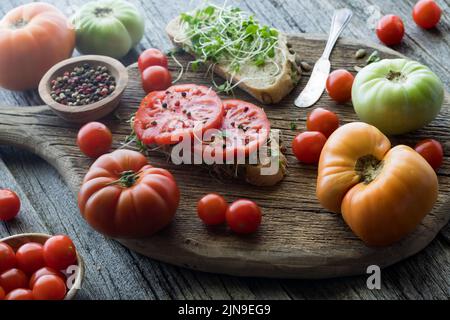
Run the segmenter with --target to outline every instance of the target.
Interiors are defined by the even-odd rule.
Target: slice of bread
[[[274,63],[267,63],[263,66],[257,66],[253,63],[249,63],[240,66],[239,72],[231,79],[233,83],[240,82],[238,86],[253,96],[259,101],[266,104],[271,104],[276,103],[283,99],[297,84],[301,75],[300,69],[295,62],[295,54],[289,52],[287,44],[287,37],[283,34],[279,33],[278,45],[275,51]],[[182,22],[181,17],[177,17],[170,21],[166,28],[167,34],[175,46],[179,47],[192,54],[192,49],[190,40],[186,36],[186,25]],[[228,80],[231,78],[230,66],[223,62],[219,61],[214,68],[214,72],[220,76]]]

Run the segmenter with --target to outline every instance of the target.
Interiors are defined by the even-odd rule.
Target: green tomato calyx
[[[383,167],[383,161],[379,160],[372,155],[367,155],[358,159],[355,166],[355,170],[360,177],[360,181],[364,183],[364,184],[368,184],[375,180],[380,173]]]
[[[389,80],[393,82],[403,82],[406,80],[406,76],[400,72],[395,71],[391,70],[390,70],[386,77]]]
[[[114,11],[110,8],[104,7],[96,7],[94,11],[94,15],[99,18],[104,18],[110,16],[113,12]]]
[[[138,180],[140,177],[140,173],[142,172],[136,172],[132,170],[128,170],[130,171],[125,171],[121,173],[120,178],[106,185],[108,186],[113,185],[117,185],[123,188],[129,188],[133,186]]]

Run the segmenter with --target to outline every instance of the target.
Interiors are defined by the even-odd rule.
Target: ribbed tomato
[[[41,2],[36,2],[22,5],[8,12],[0,22],[0,86],[12,90],[23,90],[36,88],[44,74],[55,64],[71,56],[75,46],[75,31],[72,25],[60,10],[49,4]]]
[[[342,212],[343,218],[356,235],[369,245],[389,245],[399,240],[414,230],[421,221],[432,209],[437,199],[438,191],[438,180],[435,172],[423,157],[406,145],[399,145],[391,149],[391,142],[375,127],[364,123],[356,122],[339,127],[329,138],[322,151],[319,163],[317,186],[317,195],[320,202],[325,208],[337,213]]]
[[[135,151],[121,149],[102,156],[95,161],[85,177],[78,196],[78,203],[81,213],[90,225],[99,232],[111,237],[124,238],[134,238],[150,236],[170,223],[178,207],[180,195],[178,187],[172,175],[166,170],[152,167],[148,162],[145,156]]]

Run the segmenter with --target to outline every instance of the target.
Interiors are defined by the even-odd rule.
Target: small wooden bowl
[[[67,121],[77,123],[85,123],[96,120],[105,116],[118,107],[120,100],[128,82],[128,74],[127,70],[123,64],[117,60],[106,56],[92,55],[86,55],[72,58],[62,61],[52,67],[42,78],[39,85],[39,93],[43,101],[60,117]],[[64,74],[64,72],[73,70],[77,65],[78,67],[84,63],[88,63],[94,67],[101,66],[105,66],[115,78],[116,83],[116,87],[113,93],[107,97],[94,103],[82,106],[70,106],[58,103],[51,96],[51,81]]]
[[[38,233],[26,233],[22,234],[19,234],[4,238],[0,240],[0,241],[5,243],[12,247],[15,252],[21,245],[30,242],[34,242],[44,244],[47,239],[51,237],[51,235],[44,234]],[[85,269],[84,263],[81,257],[77,251],[77,264],[79,268],[73,286],[67,293],[64,300],[72,300],[76,295],[82,283],[84,277]]]

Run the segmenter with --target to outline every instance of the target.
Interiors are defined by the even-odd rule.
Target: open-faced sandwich
[[[300,70],[295,62],[295,55],[289,51],[286,36],[275,29],[259,24],[253,17],[246,14],[237,8],[212,5],[188,13],[184,13],[170,21],[166,28],[167,33],[175,45],[183,49],[194,56],[193,66],[199,63],[205,63],[216,73],[227,80],[221,89],[227,91],[237,86],[246,91],[261,102],[269,104],[278,102],[288,94],[296,85],[300,78]]]
[[[132,122],[132,126],[137,140],[142,144],[148,146],[158,146],[165,152],[170,154],[171,161],[176,164],[202,164],[211,165],[218,172],[244,178],[251,184],[262,186],[274,185],[284,177],[286,170],[286,160],[280,150],[279,139],[276,132],[270,128],[270,123],[263,109],[253,104],[239,100],[221,100],[213,89],[207,87],[190,84],[184,84],[171,86],[167,90],[151,92],[144,98]]]

